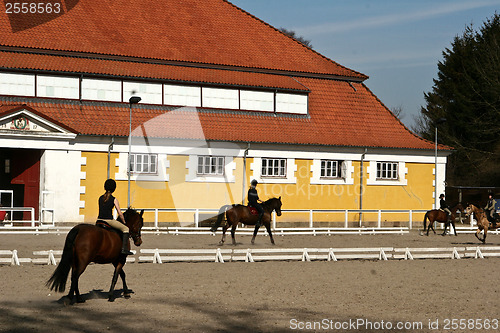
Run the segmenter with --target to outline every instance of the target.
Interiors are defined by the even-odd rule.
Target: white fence
[[[294,248],[224,249],[141,249],[138,260],[133,256],[127,257],[127,262],[150,263],[160,264],[171,262],[215,262],[220,263],[241,261],[245,262],[268,261],[313,261],[317,260],[328,261],[349,260],[400,260],[433,259],[461,259],[465,258],[482,259],[486,257],[500,257],[500,246],[473,246],[469,247],[423,248],[401,248],[385,247],[363,248]],[[20,265],[24,263],[55,265],[59,262],[62,251],[33,251],[34,258],[19,258],[16,250],[0,250],[0,263],[15,265]]]
[[[384,220],[391,220],[387,216],[398,214],[407,216],[401,222],[406,224],[406,227],[412,229],[414,221],[414,214],[427,212],[427,210],[401,210],[365,209],[361,210],[357,209],[286,209],[281,212],[288,217],[292,214],[298,215],[307,216],[303,221],[307,223],[309,228],[314,228],[316,223],[325,222],[316,217],[321,214],[341,215],[341,218],[336,218],[337,221],[341,220],[344,228],[348,228],[350,223],[358,223],[360,228],[365,222],[375,222],[377,228],[382,228]],[[152,208],[137,208],[137,210],[143,210],[154,214],[154,228],[159,229],[167,222],[160,222],[159,217],[160,213],[174,213],[176,214],[189,213],[193,214],[193,221],[194,227],[199,227],[200,223],[200,216],[203,215],[217,216],[219,209],[199,208],[194,209]],[[277,229],[278,220],[275,212],[273,212],[272,225],[273,229]],[[376,215],[376,218],[366,219],[366,215]],[[353,218],[354,213],[360,217]],[[422,219],[416,222],[422,223]]]
[[[276,235],[310,234],[314,235],[355,234],[401,234],[408,233],[412,228],[419,229],[423,228],[422,217],[426,210],[358,210],[342,209],[302,210],[296,209],[294,210],[281,210],[285,216],[297,214],[305,219],[300,223],[290,222],[281,223],[274,212],[272,216],[272,231]],[[145,216],[145,225],[142,233],[167,234],[210,234],[209,227],[201,225],[200,217],[214,216],[218,213],[218,209],[179,209],[157,208],[144,208],[149,214]],[[29,211],[31,215],[30,221],[7,221],[0,224],[0,234],[44,234],[53,233],[60,234],[67,233],[76,223],[59,223],[52,220],[47,223],[41,223],[34,219],[34,208],[14,207],[4,207],[3,209],[10,212],[17,211]],[[163,213],[180,215],[187,214],[191,217],[190,222],[168,222],[160,221],[160,215]],[[472,233],[476,232],[475,221],[471,218],[464,224],[456,223],[458,233]],[[253,234],[253,227],[238,228],[238,234]],[[325,226],[325,213],[331,219],[333,215],[337,223],[332,223],[336,226]],[[394,213],[402,220],[397,222],[398,226],[386,226],[394,223]],[[445,224],[435,223],[435,228],[442,228]],[[259,234],[267,235],[265,228],[261,228]],[[19,226],[17,222],[30,225]],[[488,233],[499,234],[498,230]],[[284,226],[296,224],[290,228]],[[418,213],[418,221],[414,220]]]

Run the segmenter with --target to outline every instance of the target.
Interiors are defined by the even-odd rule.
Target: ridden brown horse
[[[486,213],[483,209],[476,206],[472,204],[469,204],[465,210],[466,214],[466,216],[470,216],[470,214],[474,213],[477,222],[477,226],[478,228],[475,234],[476,238],[477,238],[484,244],[485,242],[488,230],[495,230],[497,229],[499,225],[497,223],[496,227],[491,226],[490,223],[487,218]],[[483,229],[484,231],[484,235],[482,239],[478,236]]]
[[[447,213],[441,210],[434,209],[426,212],[423,222],[424,226],[424,233],[427,228],[427,237],[429,234],[429,230],[432,229],[435,235],[436,233],[433,226],[434,222],[445,223],[445,227],[442,236],[446,235],[446,231],[449,225],[447,217],[448,217]],[[461,203],[459,203],[450,209],[451,213],[450,222],[453,227],[455,236],[457,236],[455,225],[456,211],[458,210],[463,213],[464,209]],[[427,227],[426,224],[427,220],[429,220],[429,224]]]
[[[240,222],[246,225],[256,225],[259,216],[251,214],[250,209],[246,206],[238,204],[231,205],[225,205],[220,208],[216,223],[212,230],[214,233],[221,223],[225,212],[226,218],[226,223],[223,227],[222,239],[219,244],[221,245],[224,243],[226,230],[231,227],[232,244],[236,246],[235,235],[235,231],[239,222]],[[262,203],[262,205],[264,212],[261,223],[265,226],[270,237],[271,243],[275,245],[270,226],[272,210],[274,210],[278,216],[281,216],[281,205],[282,207],[281,197],[277,198],[272,198]],[[259,227],[255,226],[253,236],[251,242],[253,245],[255,240]]]
[[[76,301],[83,304],[84,300],[79,293],[78,282],[80,276],[85,270],[88,264],[92,262],[100,264],[112,263],[115,268],[110,289],[108,295],[108,301],[114,301],[114,290],[119,274],[123,283],[123,293],[125,298],[130,298],[130,292],[126,284],[123,268],[126,262],[126,255],[121,254],[122,242],[121,235],[114,231],[105,229],[91,224],[79,224],[71,229],[66,238],[63,252],[61,260],[54,272],[46,284],[51,290],[59,292],[64,292],[70,269],[72,269],[71,280],[71,285],[68,297],[70,304],[73,304],[73,296],[76,295]],[[143,211],[140,213],[130,208],[124,212],[125,223],[129,228],[130,234],[136,246],[142,245],[141,232],[143,224]]]

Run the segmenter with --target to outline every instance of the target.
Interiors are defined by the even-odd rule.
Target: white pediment
[[[76,134],[54,123],[49,120],[26,109],[20,109],[11,113],[5,114],[0,118],[0,134],[10,136],[30,136],[49,137],[71,139],[76,137]]]

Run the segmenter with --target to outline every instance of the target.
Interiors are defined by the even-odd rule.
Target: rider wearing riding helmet
[[[439,196],[440,200],[440,209],[444,211],[447,215],[447,222],[449,223],[451,219],[451,212],[448,205],[445,200],[445,196],[446,195],[442,194]]]
[[[255,179],[251,181],[251,185],[248,191],[248,197],[247,195],[249,205],[255,207],[259,213],[258,222],[257,220],[256,227],[260,227],[262,218],[264,213],[264,210],[260,203],[262,203],[263,202],[259,199],[256,187],[258,183]]]
[[[112,195],[116,188],[116,182],[112,179],[107,179],[104,184],[105,193],[99,197],[98,202],[99,207],[99,211],[98,220],[104,221],[110,225],[110,226],[123,232],[122,243],[122,247],[121,254],[129,255],[134,253],[129,251],[129,241],[128,243],[129,235],[129,228],[125,224],[125,219],[121,211],[120,206],[117,199]],[[119,217],[120,217],[123,223],[113,219],[113,213],[112,215],[113,208],[115,208]]]
[[[496,200],[493,199],[493,195],[490,193],[488,197],[488,200],[486,205],[484,208],[488,220],[492,225],[492,227],[496,227],[495,214],[495,212]]]

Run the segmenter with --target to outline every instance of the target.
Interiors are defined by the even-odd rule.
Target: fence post
[[[412,210],[409,210],[409,229],[412,230]]]
[[[309,212],[309,227],[312,228],[313,228],[313,212],[312,208]]]
[[[35,222],[34,217],[35,213],[34,208],[32,208],[30,209],[31,213],[31,227],[35,227]]]
[[[195,210],[195,227],[198,228],[199,226],[199,210],[197,207]]]
[[[378,210],[378,228],[382,227],[381,226],[381,217],[382,211],[380,210]]]
[[[348,211],[346,208],[345,213],[345,228],[348,228]]]
[[[159,220],[158,222],[159,216],[158,218],[159,214],[158,208],[155,208],[155,227],[158,231],[159,227]]]

